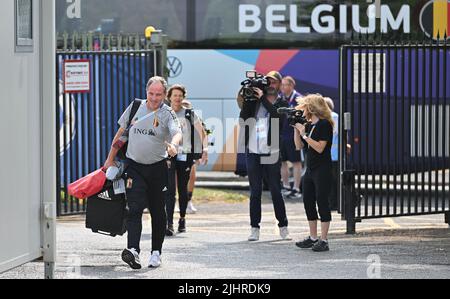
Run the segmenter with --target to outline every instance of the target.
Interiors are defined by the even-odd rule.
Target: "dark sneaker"
[[[321,240],[315,244],[312,248],[312,250],[316,252],[320,252],[329,251],[329,247],[328,242]]]
[[[133,248],[131,249],[124,249],[122,253],[122,260],[130,266],[131,268],[136,270],[141,269],[141,266],[138,252]]]
[[[178,232],[182,233],[186,232],[186,220],[184,218],[180,218],[178,226]]]
[[[311,237],[307,237],[309,238],[306,238],[302,241],[296,242],[296,246],[303,249],[307,249],[311,248],[316,244],[318,243],[318,240],[312,240]]]
[[[166,232],[166,236],[174,236],[175,232],[174,229],[173,224],[169,224],[167,227]]]
[[[301,195],[300,191],[293,189],[291,193],[288,196],[289,199],[297,200],[301,200],[302,198],[302,193]]]

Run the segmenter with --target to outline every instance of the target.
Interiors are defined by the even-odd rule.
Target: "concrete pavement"
[[[286,278],[450,278],[450,230],[444,222],[444,215],[435,215],[364,221],[357,225],[358,234],[354,236],[345,235],[345,222],[340,221],[340,216],[335,213],[330,236],[331,252],[319,253],[299,249],[294,245],[295,241],[308,235],[307,223],[302,203],[289,201],[287,207],[292,240],[280,240],[272,206],[269,200],[264,200],[261,241],[253,243],[246,242],[249,232],[248,202],[236,203],[196,203],[199,211],[196,215],[188,215],[187,226],[188,232],[165,240],[163,256],[163,266],[155,270],[145,269],[138,271],[133,271],[121,261],[120,254],[126,243],[126,236],[113,238],[94,234],[84,228],[84,217],[68,217],[59,220],[57,233],[58,255],[56,278],[81,278],[85,279],[106,278],[158,278],[181,279]],[[33,262],[0,275],[0,278],[43,278],[43,263]],[[146,218],[142,244],[141,262],[147,265],[150,252],[151,236],[148,214]]]

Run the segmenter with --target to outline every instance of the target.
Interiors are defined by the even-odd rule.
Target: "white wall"
[[[0,272],[42,256],[41,243],[41,228],[43,192],[42,161],[42,148],[53,153],[51,139],[46,139],[48,143],[41,147],[41,142],[43,138],[42,126],[51,121],[43,122],[41,115],[43,111],[42,98],[43,91],[41,87],[42,72],[41,67],[40,20],[41,1],[33,0],[33,25],[34,47],[33,53],[15,53],[14,28],[14,0],[3,1],[0,13],[0,78],[0,209]],[[48,5],[51,0],[43,0]],[[47,100],[53,102],[55,98]]]

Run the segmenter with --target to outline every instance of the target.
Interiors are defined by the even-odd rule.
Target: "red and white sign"
[[[91,88],[90,79],[90,60],[65,60],[63,68],[64,78],[64,93],[89,93]]]

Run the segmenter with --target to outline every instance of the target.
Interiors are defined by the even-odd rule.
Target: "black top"
[[[331,151],[333,135],[333,128],[329,121],[324,119],[320,119],[312,128],[312,134],[307,136],[316,141],[327,141],[327,144],[322,154],[320,154],[315,150],[313,148],[309,147],[305,140],[301,140],[305,143],[307,153],[306,156],[307,164],[307,168],[311,170],[315,169],[319,167],[325,167],[329,166],[331,169],[332,162],[331,155]]]
[[[285,116],[277,112],[278,108],[284,107],[288,107],[288,103],[280,97],[278,97],[274,104],[270,103],[264,95],[259,101],[244,101],[242,110],[239,117],[245,121],[250,118],[255,118],[258,111],[259,105],[262,104],[266,109],[269,113],[270,117],[269,125],[268,138],[268,146],[272,146],[271,135],[271,126],[272,122],[271,120],[275,118],[279,119],[279,132],[278,136],[281,137],[281,131],[283,127],[282,125],[285,120]],[[249,135],[249,131],[247,126],[245,129],[245,146],[248,147]]]

